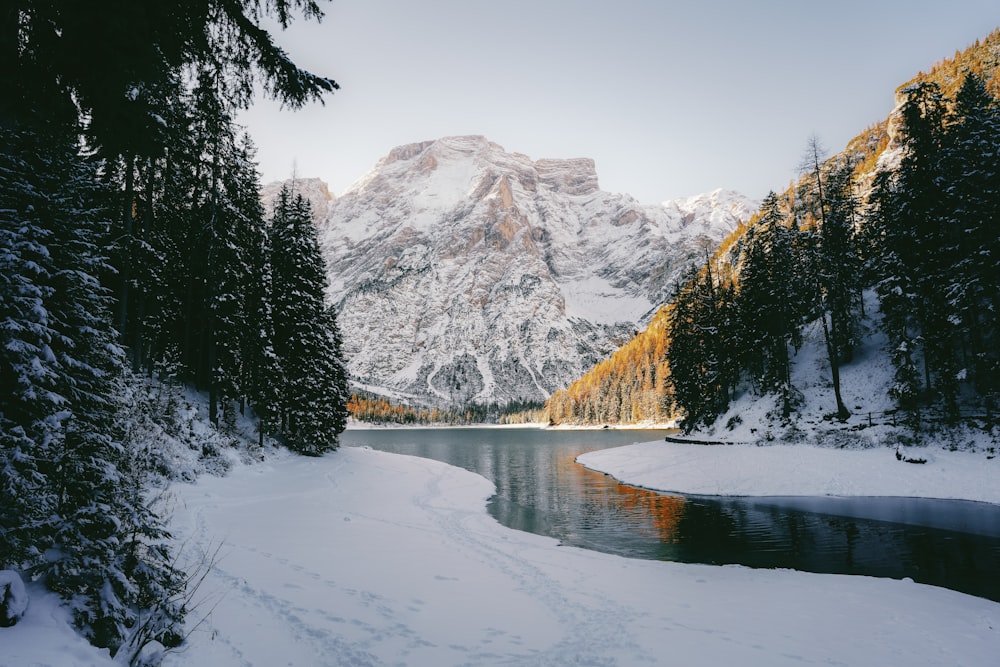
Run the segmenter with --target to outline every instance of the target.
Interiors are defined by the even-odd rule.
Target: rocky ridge
[[[390,395],[431,404],[459,405],[471,402],[541,399],[574,379],[630,337],[667,298],[674,283],[688,266],[698,261],[756,209],[757,203],[733,192],[721,191],[656,205],[642,205],[628,195],[600,191],[594,161],[585,158],[532,160],[475,135],[418,143],[395,148],[349,190],[330,202],[327,215],[318,224],[331,282],[329,298],[337,307],[349,372],[357,383]]]

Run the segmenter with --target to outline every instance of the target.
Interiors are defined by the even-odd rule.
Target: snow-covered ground
[[[1000,460],[982,452],[966,452],[921,448],[900,449],[905,458],[922,458],[927,463],[915,464],[898,460],[893,448],[843,449],[805,445],[754,446],[750,445],[711,446],[662,442],[653,442],[590,452],[580,456],[577,461],[589,468],[608,474],[625,483],[654,490],[701,495],[757,496],[888,496],[960,499],[1000,504]]]
[[[316,460],[281,454],[260,465],[237,465],[226,478],[203,476],[196,484],[179,486],[173,526],[191,559],[222,544],[218,560],[197,596],[202,603],[191,615],[192,628],[204,616],[183,652],[167,655],[166,666],[379,665],[798,665],[804,663],[867,665],[994,665],[1000,652],[1000,603],[906,581],[634,560],[557,545],[554,540],[501,527],[484,510],[493,485],[478,475],[437,462],[350,447]],[[43,596],[31,603],[25,622],[0,631],[0,665],[109,665],[109,659],[70,633],[50,598]],[[741,452],[734,448],[692,447],[692,453]],[[907,466],[931,471],[951,456],[935,459],[936,466]],[[843,458],[813,462],[836,467]],[[658,443],[644,447],[666,451],[673,447]]]
[[[782,419],[779,397],[774,394],[759,396],[747,386],[712,425],[697,429],[692,438],[731,443],[759,443],[810,444],[836,448],[894,447],[899,444],[924,446],[931,450],[952,449],[967,451],[983,451],[1000,449],[1000,426],[987,427],[971,419],[954,426],[923,424],[921,432],[915,434],[897,421],[895,400],[889,395],[895,377],[888,349],[888,341],[882,329],[877,295],[869,289],[864,295],[866,316],[859,325],[859,342],[854,351],[852,361],[840,367],[842,398],[850,415],[843,423],[835,419],[836,403],[821,323],[818,319],[804,326],[802,346],[791,356],[791,383],[794,388],[795,402],[790,420]],[[984,408],[965,410],[985,415]],[[915,456],[922,457],[923,448],[914,450]]]

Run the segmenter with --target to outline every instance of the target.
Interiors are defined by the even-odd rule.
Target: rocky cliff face
[[[331,273],[330,299],[337,307],[349,370],[359,384],[434,404],[541,399],[581,374],[627,339],[664,300],[682,271],[720,241],[756,208],[756,203],[734,193],[724,191],[647,207],[626,195],[601,192],[592,159],[536,160],[506,151],[482,137],[451,137],[396,148],[347,192],[329,204],[329,214],[320,225],[321,244]]]

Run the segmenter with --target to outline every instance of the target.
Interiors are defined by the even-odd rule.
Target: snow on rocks
[[[107,650],[94,648],[72,627],[71,614],[56,594],[46,591],[40,583],[30,582],[24,585],[31,600],[21,621],[11,627],[0,627],[0,667],[44,666],[49,667],[116,667]]]
[[[600,191],[595,163],[588,158],[535,160],[507,150],[479,135],[445,138],[395,148],[366,176],[329,204],[329,214],[320,225],[321,242],[331,280],[330,299],[337,307],[350,374],[358,382],[416,395],[435,404],[541,399],[573,380],[628,339],[669,295],[674,283],[692,263],[703,261],[704,247],[714,247],[755,210],[756,202],[728,190],[655,205],[643,205],[627,195]]]

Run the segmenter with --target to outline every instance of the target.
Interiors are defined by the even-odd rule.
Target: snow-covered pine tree
[[[326,274],[311,216],[310,205],[301,194],[294,194],[286,185],[278,195],[271,222],[272,314],[275,337],[274,351],[280,370],[281,385],[277,392],[282,435],[289,448],[305,454],[318,455],[337,447],[337,439],[346,421],[346,402],[348,397],[345,373],[340,354],[340,339],[333,312],[324,305]]]
[[[955,318],[949,307],[943,286],[949,282],[947,254],[941,251],[948,242],[944,226],[941,163],[946,103],[936,84],[924,82],[915,84],[904,91],[906,98],[900,110],[905,151],[894,175],[877,178],[873,197],[876,222],[882,230],[883,245],[878,288],[884,324],[892,346],[897,379],[893,392],[903,407],[912,408],[918,398],[930,399],[935,395],[954,409],[957,390],[957,368],[952,343]],[[916,364],[917,354],[922,359],[922,384]]]
[[[771,192],[762,203],[759,220],[748,230],[743,249],[735,307],[738,314],[742,364],[762,393],[776,392],[782,396],[783,413],[787,416],[790,411],[794,391],[790,378],[790,346],[797,348],[801,343],[801,328],[805,298],[796,274],[802,264],[796,254],[793,236],[797,232],[786,225],[786,215],[776,194]]]
[[[205,331],[202,357],[203,381],[209,388],[210,420],[217,425],[219,405],[232,416],[236,403],[246,397],[245,338],[251,334],[248,327],[252,305],[248,303],[248,286],[256,283],[252,258],[261,239],[258,231],[263,225],[263,210],[259,200],[259,179],[248,144],[240,145],[230,111],[222,99],[218,72],[205,68],[194,92],[196,124],[204,150],[205,172],[208,186],[202,209],[206,258],[203,268],[203,305]]]
[[[176,580],[160,519],[144,504],[141,483],[121,474],[127,459],[121,419],[123,395],[124,357],[111,324],[109,295],[96,277],[106,265],[98,244],[107,227],[106,195],[97,183],[96,168],[78,154],[72,129],[21,128],[7,133],[5,145],[15,157],[2,172],[12,187],[0,189],[10,200],[3,203],[5,228],[19,253],[6,256],[17,279],[9,292],[15,309],[4,308],[5,349],[17,353],[4,360],[4,371],[17,379],[3,393],[4,424],[14,422],[13,438],[5,434],[3,457],[16,465],[4,466],[5,492],[31,490],[35,494],[14,499],[21,508],[20,526],[12,525],[16,552],[4,555],[13,565],[43,574],[47,585],[68,599],[77,624],[94,643],[116,649],[124,641],[142,597]],[[23,401],[32,401],[31,414],[18,409]],[[129,533],[142,536],[142,542],[125,539]],[[16,307],[27,302],[33,307],[29,313]],[[178,609],[171,622],[179,622],[183,613]]]
[[[1000,299],[1000,168],[996,165],[1000,143],[1000,105],[987,91],[984,81],[975,73],[967,73],[959,90],[946,128],[941,168],[944,197],[944,244],[940,251],[948,257],[944,288],[949,310],[954,316],[960,359],[960,379],[969,384],[982,396],[1000,392],[1000,313],[996,306]]]
[[[8,128],[0,124],[0,240],[0,567],[17,569],[37,564],[46,546],[44,524],[51,515],[57,501],[56,491],[47,478],[47,464],[62,433],[65,399],[55,391],[59,373],[51,346],[58,333],[47,311],[47,304],[53,293],[49,247],[54,232],[37,221],[38,187],[28,160],[31,154],[40,150],[40,141],[36,134],[23,129]]]
[[[889,341],[889,355],[895,370],[893,384],[888,392],[901,408],[908,410],[916,408],[921,391],[920,381],[915,358],[919,329],[917,325],[913,303],[916,298],[914,282],[910,267],[903,258],[906,253],[900,252],[902,246],[909,242],[907,230],[898,224],[896,189],[896,175],[889,170],[876,174],[868,202],[865,229],[871,247],[868,273],[875,278],[882,316],[882,327]]]
[[[248,396],[258,420],[259,443],[262,447],[265,434],[281,432],[281,391],[287,382],[277,352],[276,334],[273,303],[274,289],[272,262],[272,246],[270,230],[266,227],[261,230],[260,244],[252,260],[255,274],[259,276],[258,282],[248,287],[253,308],[249,328],[252,335],[247,337],[246,342]]]
[[[255,350],[261,349],[263,344],[270,344],[271,338],[260,335],[259,318],[265,294],[263,287],[265,265],[264,260],[266,237],[265,211],[260,199],[260,178],[255,161],[256,149],[249,135],[244,133],[234,146],[233,167],[227,174],[226,187],[236,221],[234,242],[239,249],[241,283],[231,284],[230,291],[238,295],[241,302],[240,318],[234,321],[239,330],[229,329],[237,348],[231,355],[240,359],[234,399],[239,399],[241,408],[253,395],[255,378],[254,361]]]
[[[689,431],[701,424],[708,424],[728,407],[729,389],[736,381],[735,351],[729,346],[732,336],[730,317],[732,313],[732,294],[726,286],[716,285],[710,261],[700,271],[692,273],[677,289],[668,313],[665,337],[670,341],[667,353],[670,371],[668,381],[676,411],[684,411],[684,430]]]

